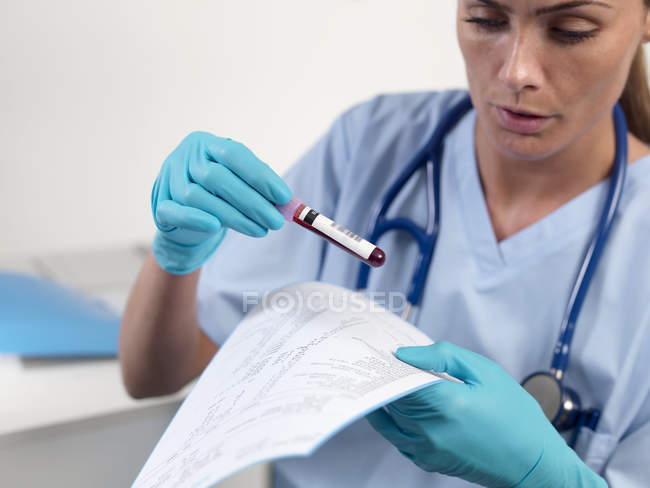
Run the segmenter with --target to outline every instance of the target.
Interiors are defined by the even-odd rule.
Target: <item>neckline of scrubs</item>
[[[534,223],[501,241],[497,241],[487,207],[479,175],[474,142],[474,132],[476,121],[476,110],[471,110],[459,123],[455,130],[450,134],[451,141],[449,153],[454,154],[454,160],[447,163],[453,165],[460,201],[460,208],[471,250],[475,258],[480,278],[484,285],[499,281],[506,275],[538,261],[557,251],[577,239],[588,241],[595,230],[606,198],[610,179],[603,180],[572,199]],[[627,190],[634,174],[638,170],[647,172],[650,167],[650,156],[646,156],[628,167],[626,185]]]

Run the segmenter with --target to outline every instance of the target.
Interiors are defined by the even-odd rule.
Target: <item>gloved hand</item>
[[[441,381],[391,403],[367,415],[369,423],[405,456],[422,469],[457,477],[488,487],[606,487],[607,483],[584,464],[547,419],[535,399],[497,364],[480,355],[446,342],[440,342],[427,346],[398,348],[396,356],[401,360],[418,368],[446,373],[464,382]]]
[[[158,229],[153,241],[152,252],[158,264],[171,274],[187,274],[202,266],[223,240],[227,227],[255,238],[265,236],[269,228],[277,231],[285,220],[272,203],[285,204],[291,199],[291,191],[281,178],[266,164],[259,160],[245,145],[227,138],[221,138],[205,132],[194,132],[187,136],[165,160],[152,190],[151,202],[154,221]]]

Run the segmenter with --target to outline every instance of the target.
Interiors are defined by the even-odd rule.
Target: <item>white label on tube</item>
[[[308,223],[313,227],[351,250],[364,259],[368,259],[376,246],[365,240],[359,236],[339,225],[330,219],[314,211],[310,208],[306,206],[299,215],[299,219]],[[315,218],[308,218],[311,211],[311,217],[315,214]]]

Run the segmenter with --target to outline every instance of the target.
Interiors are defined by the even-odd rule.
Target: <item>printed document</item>
[[[289,456],[308,456],[337,432],[366,414],[404,395],[441,380],[435,373],[418,369],[398,360],[393,354],[399,346],[427,345],[433,342],[415,327],[355,292],[325,283],[309,282],[289,286],[272,292],[243,319],[209,364],[174,417],[133,484],[135,488],[191,487],[198,488],[207,487],[252,464]]]

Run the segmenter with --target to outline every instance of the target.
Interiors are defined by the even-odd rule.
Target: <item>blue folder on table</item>
[[[115,356],[117,351],[120,316],[101,301],[88,297],[80,292],[49,279],[25,273],[0,272],[0,353],[8,353],[26,356]]]

